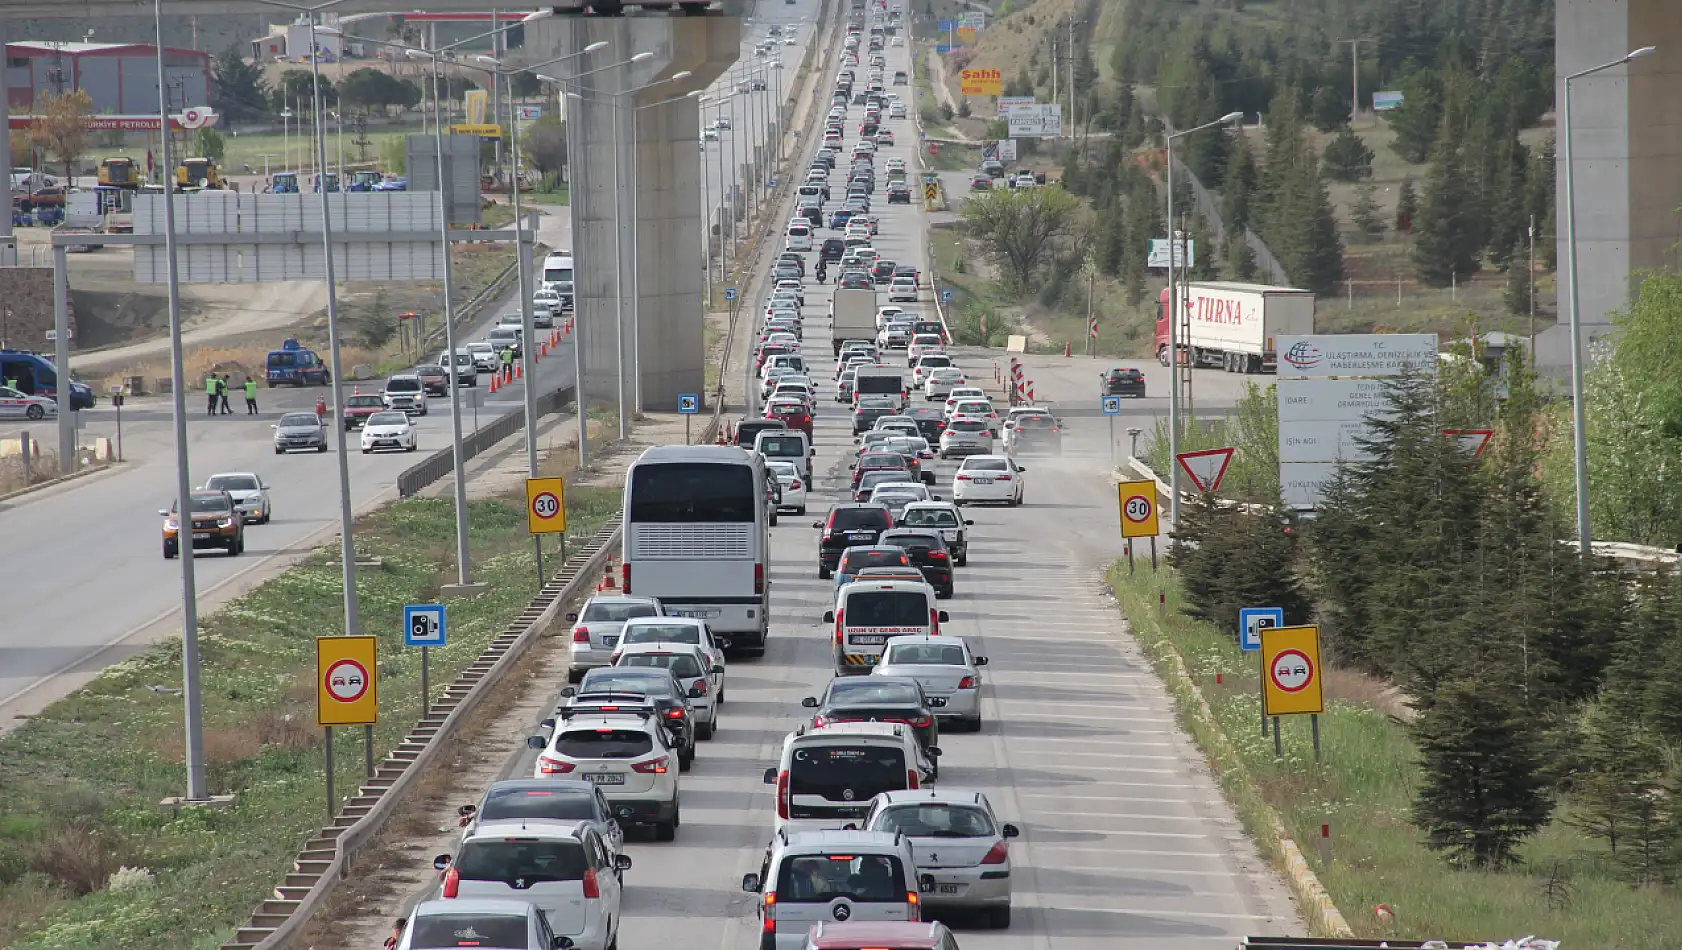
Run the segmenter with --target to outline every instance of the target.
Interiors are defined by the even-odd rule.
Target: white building
[[[281,60],[307,60],[310,48],[310,29],[307,24],[274,25],[269,35],[252,42],[252,55],[257,62]],[[337,61],[343,57],[343,37],[338,27],[316,26],[315,34],[317,47],[325,61]]]

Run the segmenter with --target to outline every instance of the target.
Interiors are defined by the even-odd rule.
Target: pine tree
[[[1257,275],[1258,271],[1255,253],[1246,240],[1239,236],[1233,236],[1226,249],[1227,277],[1232,280],[1243,282],[1253,281]]]
[[[1350,182],[1371,178],[1374,153],[1349,125],[1344,125],[1326,146],[1323,157],[1325,176],[1334,180]]]
[[[1279,261],[1294,284],[1322,293],[1330,292],[1342,281],[1344,274],[1342,241],[1328,192],[1310,150],[1306,160],[1281,179],[1272,210],[1272,223],[1266,236]]]
[[[1533,282],[1526,244],[1521,241],[1508,250],[1507,282],[1503,295],[1503,305],[1510,314],[1523,315],[1530,313],[1532,302]]]
[[[1418,212],[1418,198],[1412,178],[1405,178],[1400,186],[1394,227],[1396,231],[1403,233],[1411,232]]]
[[[1191,224],[1189,236],[1193,244],[1193,261],[1189,269],[1192,280],[1208,281],[1218,279],[1219,273],[1216,244],[1207,221],[1201,213],[1194,213],[1191,218]]]
[[[1445,128],[1434,152],[1419,213],[1415,221],[1416,242],[1413,257],[1419,281],[1427,286],[1446,287],[1456,280],[1472,276],[1480,267],[1478,255],[1482,245],[1479,206],[1467,180],[1460,145],[1453,139],[1445,121]]]
[[[1095,250],[1096,262],[1100,271],[1108,276],[1115,276],[1120,270],[1126,238],[1126,219],[1124,203],[1114,196],[1097,216]]]
[[[1376,198],[1376,186],[1369,183],[1356,187],[1355,198],[1350,210],[1351,218],[1362,240],[1375,240],[1381,237],[1385,230]]]
[[[1443,111],[1443,79],[1436,70],[1422,68],[1407,76],[1400,84],[1404,102],[1389,114],[1389,126],[1396,135],[1391,147],[1404,160],[1415,164],[1424,162],[1431,152],[1442,127]]]
[[[1472,682],[1446,686],[1411,728],[1419,748],[1420,781],[1412,812],[1412,822],[1426,833],[1429,848],[1447,853],[1454,864],[1482,869],[1500,869],[1515,862],[1517,846],[1545,825],[1552,811],[1536,719],[1511,700],[1507,691]]]
[[[1575,772],[1569,822],[1590,837],[1605,841],[1613,857],[1633,884],[1647,884],[1667,879],[1675,866],[1675,823],[1669,820],[1670,802],[1675,790],[1667,785],[1662,748],[1639,721],[1616,712],[1616,698],[1590,706],[1576,721]]]
[[[1258,171],[1256,167],[1254,153],[1247,135],[1240,133],[1235,139],[1220,190],[1220,214],[1224,226],[1229,233],[1241,233],[1251,225],[1251,213],[1258,181]]]

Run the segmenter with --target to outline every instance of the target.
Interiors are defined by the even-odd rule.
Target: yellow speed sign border
[[[1155,537],[1160,533],[1159,516],[1159,506],[1156,483],[1150,480],[1123,481],[1117,484],[1118,512],[1123,538]],[[1143,497],[1149,504],[1148,516],[1141,520],[1134,520],[1128,516],[1128,503],[1130,499]]]
[[[541,477],[526,479],[526,509],[529,533],[534,535],[566,532],[565,478],[559,477]],[[553,517],[545,518],[538,515],[535,508],[537,499],[545,495],[552,495],[558,502],[558,511]]]
[[[378,693],[378,637],[370,635],[352,636],[326,636],[316,638],[317,679],[318,697],[318,726],[377,725],[379,708]],[[361,677],[361,691],[352,698],[344,698],[342,694],[355,686],[334,690],[334,682],[353,682],[352,677]]]

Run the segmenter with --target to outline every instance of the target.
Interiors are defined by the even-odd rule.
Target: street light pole
[[[1177,530],[1180,524],[1180,466],[1178,461],[1181,423],[1180,414],[1180,365],[1177,327],[1180,316],[1181,302],[1176,280],[1178,248],[1174,216],[1174,165],[1173,142],[1177,138],[1241,119],[1243,113],[1233,112],[1211,122],[1166,136],[1167,178],[1168,296],[1168,362],[1170,386],[1169,459],[1171,521]],[[1185,371],[1189,373],[1192,368],[1188,362]]]
[[[1656,47],[1648,46],[1631,51],[1621,58],[1568,75],[1564,78],[1561,108],[1561,125],[1563,132],[1561,148],[1565,169],[1565,212],[1569,314],[1570,358],[1573,431],[1574,481],[1579,552],[1584,556],[1592,555],[1589,498],[1589,477],[1587,460],[1583,341],[1579,309],[1579,290],[1574,193],[1574,171],[1572,154],[1571,85],[1575,80],[1619,66],[1652,53]]]

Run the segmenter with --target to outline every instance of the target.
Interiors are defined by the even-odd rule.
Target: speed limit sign
[[[564,479],[559,477],[527,478],[527,508],[529,533],[536,535],[550,533],[566,533],[566,516],[564,486]]]
[[[1118,483],[1118,499],[1121,515],[1122,537],[1127,538],[1154,537],[1159,534],[1159,518],[1155,482],[1147,480]]]

